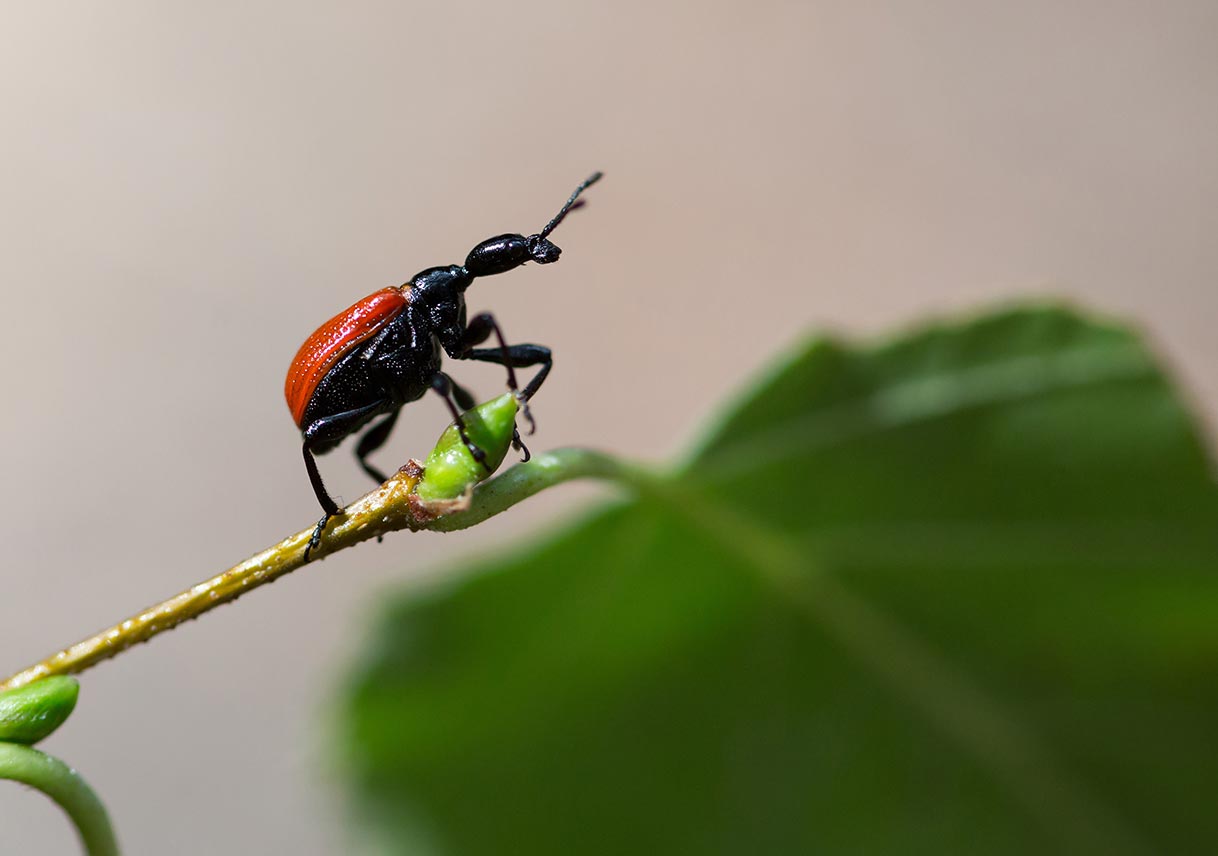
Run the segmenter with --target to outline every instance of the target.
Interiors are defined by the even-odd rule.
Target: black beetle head
[[[561,253],[561,249],[546,238],[534,234],[527,239],[528,251],[532,260],[539,264],[545,264],[557,261]]]
[[[601,173],[597,172],[581,183],[553,219],[538,233],[527,237],[517,234],[505,234],[488,239],[479,244],[468,254],[464,267],[469,279],[503,273],[529,261],[541,264],[557,262],[562,250],[548,239],[548,235],[563,221],[567,214],[584,204],[579,195],[587,188],[601,178]]]

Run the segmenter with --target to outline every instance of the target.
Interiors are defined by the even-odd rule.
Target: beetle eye
[[[534,236],[528,239],[528,246],[531,259],[539,264],[545,264],[557,261],[561,253],[561,249],[547,239]]]

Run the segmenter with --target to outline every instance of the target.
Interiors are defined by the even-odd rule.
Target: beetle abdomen
[[[303,344],[290,365],[285,384],[285,396],[293,418],[298,427],[304,428],[302,422],[308,404],[320,381],[339,360],[355,346],[371,337],[410,303],[410,289],[408,285],[383,289],[360,300],[319,327]]]

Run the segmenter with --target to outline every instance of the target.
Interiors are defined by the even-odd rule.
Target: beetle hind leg
[[[318,419],[308,425],[303,431],[304,440],[302,449],[306,469],[317,499],[325,514],[318,523],[305,550],[304,560],[308,561],[311,552],[316,550],[329,520],[340,513],[341,509],[327,491],[317,466],[315,455],[328,451],[346,436],[386,409],[386,402],[379,401],[362,407]]]
[[[329,494],[324,485],[308,440],[306,438],[303,448],[303,455],[307,471],[313,488],[319,502],[323,507],[324,515],[318,522],[304,552],[304,561],[308,561],[311,552],[319,546],[321,537],[329,520],[339,513],[339,508]]]
[[[384,445],[392,430],[401,410],[395,410],[361,436],[356,447],[355,455],[360,466],[371,478],[379,484],[384,483],[388,478],[384,473],[369,462],[366,457]]]

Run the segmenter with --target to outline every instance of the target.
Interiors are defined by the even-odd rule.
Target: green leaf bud
[[[50,735],[66,720],[75,707],[79,689],[78,682],[73,678],[65,676],[52,676],[34,682],[28,685],[0,693],[0,742],[34,744]]]
[[[497,469],[506,456],[514,435],[518,401],[514,394],[509,393],[476,406],[462,415],[468,438],[486,454],[486,466],[476,461],[462,440],[454,423],[446,429],[424,464],[424,474],[416,490],[416,495],[425,502],[452,500],[462,496],[468,488],[485,479]]]

